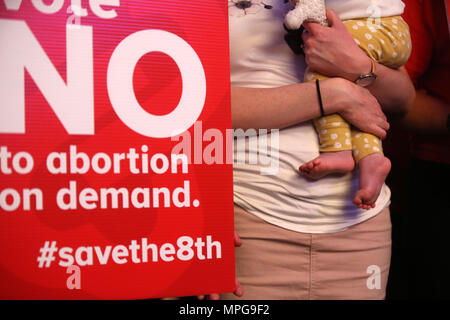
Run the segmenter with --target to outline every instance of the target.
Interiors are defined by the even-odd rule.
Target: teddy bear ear
[[[287,32],[284,37],[285,40],[288,45],[293,52],[297,55],[304,55],[304,53],[302,47],[303,42],[302,35],[304,28],[302,25],[300,28],[301,29],[293,30],[288,29],[284,24],[284,27]]]

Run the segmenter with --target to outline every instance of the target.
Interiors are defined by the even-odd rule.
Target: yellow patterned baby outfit
[[[377,62],[391,68],[397,68],[405,64],[409,57],[411,50],[411,43],[408,24],[399,16],[393,16],[376,19],[370,18],[355,19],[342,21],[361,49],[365,51],[367,55]],[[353,155],[356,162],[368,155],[374,153],[378,153],[383,154],[380,140],[377,136],[362,132],[355,128],[349,126],[343,118],[337,114],[333,114],[319,118],[314,120],[314,124],[319,136],[320,142],[320,152],[328,152],[349,150],[353,150]],[[308,69],[305,74],[305,81],[312,81],[326,79],[327,77]]]

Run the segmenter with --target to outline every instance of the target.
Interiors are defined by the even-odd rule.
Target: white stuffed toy
[[[312,21],[322,24],[320,25],[328,26],[328,23],[326,17],[325,0],[289,0],[295,7],[294,9],[288,12],[285,18],[285,24],[288,29],[292,30],[296,30],[300,28],[303,22],[308,21]]]

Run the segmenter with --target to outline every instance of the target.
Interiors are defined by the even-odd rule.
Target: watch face
[[[372,84],[374,81],[376,77],[374,74],[369,74],[367,75],[361,76],[360,78],[356,80],[356,84],[363,87],[366,87]]]

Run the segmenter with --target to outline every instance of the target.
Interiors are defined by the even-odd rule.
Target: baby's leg
[[[397,68],[406,63],[411,51],[411,42],[408,27],[402,18],[397,16],[377,19],[360,19],[343,21],[347,28],[359,46],[363,50],[373,59],[382,64],[393,68]],[[374,207],[382,186],[390,170],[391,166],[390,161],[383,154],[381,150],[381,143],[379,139],[371,135],[356,131],[352,131],[352,143],[354,150],[354,158],[360,170],[360,176],[359,189],[356,194],[353,201],[358,207],[368,209]]]
[[[356,193],[353,201],[359,208],[369,209],[375,207],[375,203],[378,197],[385,180],[390,171],[391,165],[389,159],[384,156],[382,151],[381,142],[378,138],[370,134],[362,132],[358,130],[352,130],[352,141],[354,158],[360,170],[359,185],[359,189]]]
[[[323,117],[314,120],[314,125],[318,133],[320,146],[319,151],[321,152],[319,156],[312,160],[300,166],[299,171],[303,175],[313,179],[318,179],[330,173],[343,173],[352,171],[354,167],[354,162],[351,151],[352,149],[351,142],[350,127],[343,118],[336,114]],[[307,70],[305,74],[305,81],[311,81],[317,79],[324,79],[325,77]]]
[[[393,17],[388,17],[375,19],[367,18],[348,20],[343,21],[347,29],[361,49],[366,52],[366,54],[379,63],[392,68],[398,68],[406,63],[411,53],[411,41],[408,24],[399,16]]]

